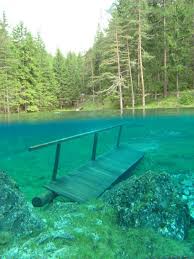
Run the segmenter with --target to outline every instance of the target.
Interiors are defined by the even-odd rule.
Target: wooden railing
[[[29,148],[28,150],[31,151],[38,150],[52,145],[56,145],[55,159],[54,164],[52,176],[52,181],[55,181],[56,179],[57,174],[58,170],[60,155],[61,145],[64,141],[65,142],[83,137],[89,135],[94,134],[94,137],[92,151],[91,160],[95,161],[96,159],[96,155],[98,140],[98,136],[101,132],[110,130],[115,128],[119,128],[118,133],[116,144],[116,148],[119,148],[121,138],[122,130],[123,126],[127,125],[129,123],[123,123],[121,124],[120,124],[105,128],[88,132],[79,134],[72,136],[60,139],[45,143],[30,147]]]

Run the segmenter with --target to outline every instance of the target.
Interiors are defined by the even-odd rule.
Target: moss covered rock
[[[113,206],[117,210],[119,223],[128,227],[146,227],[155,229],[158,232],[165,236],[181,240],[185,239],[190,223],[190,218],[187,205],[181,201],[179,194],[175,188],[171,176],[165,173],[157,174],[152,172],[148,172],[139,177],[135,176],[127,180],[120,183],[105,193],[102,197],[104,201]]]
[[[0,231],[0,246],[2,246],[6,245],[11,242],[12,236],[10,232],[2,231]]]
[[[33,209],[25,200],[17,185],[6,173],[0,172],[0,188],[1,192],[0,199],[0,231],[10,231],[17,235],[22,233],[25,234],[30,233],[34,230],[41,230],[43,226],[43,222],[34,214]]]

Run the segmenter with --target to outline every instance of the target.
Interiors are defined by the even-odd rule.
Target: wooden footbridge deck
[[[50,183],[44,186],[50,192],[41,197],[35,197],[33,200],[33,206],[42,206],[54,199],[57,195],[61,195],[78,202],[84,202],[90,199],[98,197],[108,188],[122,177],[134,166],[138,163],[143,156],[142,152],[132,149],[129,145],[120,143],[122,130],[124,126],[129,126],[129,124],[121,124],[107,128],[88,132],[42,144],[35,146],[29,148],[29,151],[37,150],[52,145],[56,145],[56,151],[53,171]],[[63,142],[83,137],[90,134],[94,134],[94,138],[91,155],[91,160],[89,161],[79,168],[62,177],[57,178],[58,167],[59,163],[61,146]],[[115,148],[109,152],[101,155],[97,157],[96,154],[98,141],[98,137],[101,132],[110,130],[114,128],[118,128],[118,135],[116,141]]]

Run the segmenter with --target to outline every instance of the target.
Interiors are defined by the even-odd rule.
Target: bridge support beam
[[[96,154],[98,139],[98,135],[97,131],[94,135],[94,140],[93,144],[92,155],[91,160],[94,160],[92,161],[96,160]]]

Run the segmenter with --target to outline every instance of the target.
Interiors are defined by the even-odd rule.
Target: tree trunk
[[[20,113],[20,105],[17,105],[17,113]]]
[[[141,89],[140,78],[140,68],[139,55],[139,49],[138,51],[138,58],[137,71],[137,88],[138,90]],[[138,48],[139,48],[139,47],[138,46]]]
[[[128,38],[127,40],[127,48],[128,62],[128,66],[130,79],[131,89],[131,96],[132,108],[136,107],[135,106],[135,101],[134,90],[133,79],[132,75],[131,62],[130,54],[129,45]]]
[[[138,1],[138,6],[139,4],[138,9],[138,56],[139,61],[138,64],[139,62],[140,76],[141,85],[142,95],[142,105],[144,109],[145,107],[145,93],[144,76],[143,68],[142,51],[142,37],[141,24],[140,1]]]
[[[123,99],[122,84],[121,80],[122,78],[120,64],[120,60],[119,45],[118,34],[117,29],[115,33],[116,44],[116,48],[117,62],[118,78],[119,95],[120,105],[120,113],[123,114]]]
[[[5,94],[5,110],[8,115],[10,112],[9,96],[8,79],[8,76],[6,72],[6,78],[5,85],[6,83]]]
[[[9,97],[9,90],[7,86],[6,88],[6,111],[9,115],[10,111]]]
[[[164,89],[163,91],[164,97],[167,97],[168,93],[168,85],[167,70],[167,47],[166,32],[166,16],[164,12],[163,20],[163,24],[164,38]],[[165,13],[166,1],[166,0],[163,0],[163,10]]]
[[[7,113],[6,104],[6,91],[4,92],[3,101],[3,108],[5,115]]]
[[[91,75],[92,79],[91,77],[92,81],[92,98],[94,104],[95,101],[95,95],[94,82],[94,70],[93,65],[93,61],[91,58]]]
[[[178,99],[180,97],[179,84],[179,74],[177,70],[176,77],[176,95]]]

